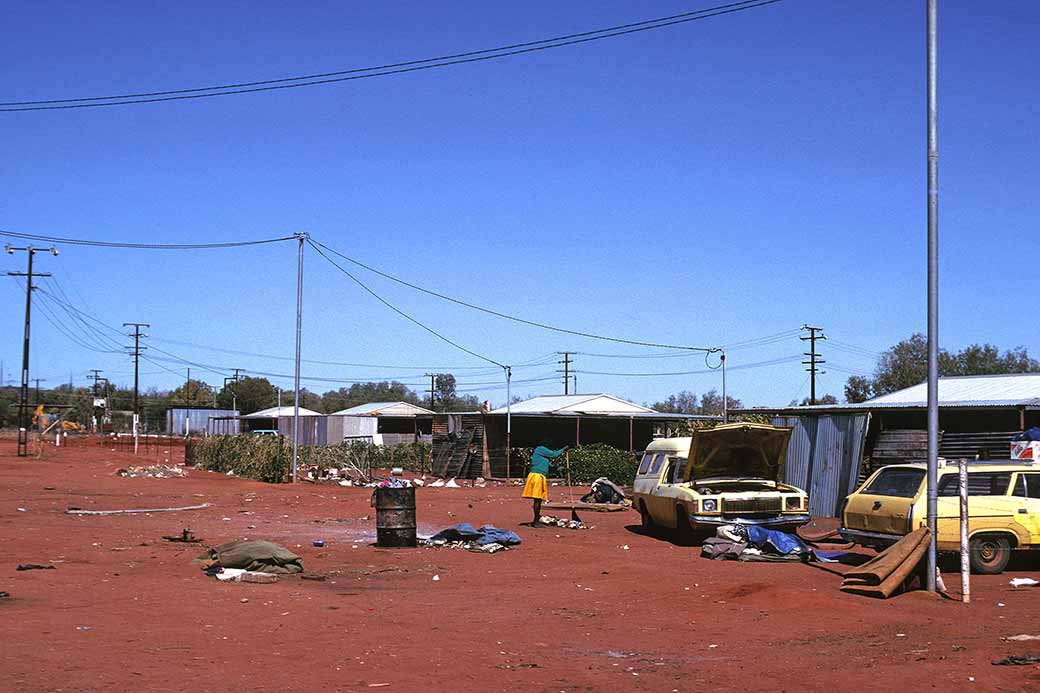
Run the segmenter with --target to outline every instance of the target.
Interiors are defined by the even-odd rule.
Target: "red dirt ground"
[[[918,689],[1040,690],[1040,671],[1034,666],[992,667],[991,659],[1040,650],[1040,643],[1001,641],[1002,636],[1040,633],[1040,592],[1007,586],[1014,575],[1039,575],[1037,561],[1023,554],[1005,575],[975,577],[972,605],[914,593],[882,602],[839,592],[841,566],[715,562],[699,558],[699,550],[638,532],[635,512],[582,514],[595,529],[580,531],[518,527],[530,513],[517,487],[418,490],[420,534],[460,521],[517,529],[523,546],[493,556],[446,549],[373,549],[374,517],[368,489],[308,485],[274,486],[198,471],[183,479],[131,479],[114,476],[118,468],[147,461],[92,444],[47,451],[41,461],[16,458],[12,440],[0,443],[0,549],[7,560],[0,588],[12,595],[0,601],[4,690],[274,690],[503,691],[693,690]],[[202,549],[161,540],[187,526],[212,545],[247,536],[280,542],[302,555],[307,572],[327,574],[325,582],[289,578],[272,585],[217,583],[191,562]],[[67,515],[66,508],[123,509],[204,504],[212,508],[174,513],[99,517]],[[15,572],[18,563],[54,563],[56,570]],[[952,571],[944,579],[953,591],[959,583]],[[552,496],[567,499],[568,490],[556,487]],[[310,546],[315,538],[327,541],[325,549]]]

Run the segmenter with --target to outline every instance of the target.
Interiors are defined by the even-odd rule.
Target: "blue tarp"
[[[1017,434],[1011,438],[1015,442],[1030,441],[1040,441],[1040,427],[1034,427]]]
[[[498,543],[506,546],[517,545],[521,543],[521,538],[514,532],[486,524],[477,529],[468,523],[460,523],[447,528],[430,537],[430,542],[445,541],[451,542],[458,541],[472,542],[481,546],[492,543]]]
[[[812,552],[807,544],[796,535],[749,524],[747,528],[749,542],[759,549],[784,555],[793,554],[806,554]]]

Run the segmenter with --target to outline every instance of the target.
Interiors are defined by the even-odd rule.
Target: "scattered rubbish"
[[[325,547],[325,541],[323,540],[316,540],[312,541],[312,546],[319,548],[321,548]]]
[[[10,596],[9,592],[4,591],[0,591],[0,599],[9,598]]]
[[[511,546],[519,545],[523,540],[514,532],[486,524],[477,529],[466,522],[449,527],[426,539],[421,543],[425,546],[468,550],[476,552],[491,553],[507,549]]]
[[[28,564],[22,564],[17,566],[16,571],[43,570],[53,570],[57,568],[52,565]]]
[[[92,630],[92,626],[90,626],[81,625],[76,627],[77,630],[82,631],[87,631]]]
[[[1019,634],[1011,636],[1003,637],[1002,640],[1007,641],[1027,641],[1040,640],[1040,635]]]
[[[250,571],[281,574],[299,573],[303,571],[302,558],[283,547],[271,542],[259,540],[238,540],[209,549],[195,559],[202,564],[204,570],[213,563],[218,563],[225,568],[240,568]]]
[[[1009,583],[1011,586],[1016,588],[1021,587],[1031,587],[1035,586],[1040,585],[1040,581],[1030,578],[1012,578]]]
[[[278,576],[270,573],[255,571],[251,571],[238,568],[223,568],[221,571],[213,574],[219,581],[226,581],[243,582],[263,584],[273,583],[278,581]]]
[[[997,602],[997,607],[1004,607],[1006,606],[1005,603],[1001,602]]]
[[[28,509],[20,507],[16,509],[19,512],[28,512]]]
[[[440,581],[440,576],[436,574],[432,577],[432,581]]]
[[[449,488],[460,488],[460,485],[456,483],[455,477],[450,479],[444,483],[444,487]]]
[[[403,476],[405,470],[401,467],[393,467],[391,470],[391,476],[398,477]]]
[[[307,573],[299,575],[302,580],[318,581],[324,581],[327,579],[327,575],[318,573]]]
[[[163,539],[171,542],[186,543],[199,543],[203,540],[196,537],[191,529],[184,528],[179,535],[163,535]]]
[[[425,481],[421,478],[414,478],[411,483],[415,486],[420,487],[421,487],[425,485]]]
[[[566,529],[578,530],[579,529],[591,529],[591,527],[585,524],[579,519],[565,520],[552,515],[542,515],[539,520],[542,525],[555,526]]]
[[[1032,654],[1025,654],[1023,655],[1012,655],[1000,660],[993,660],[991,664],[1000,666],[1005,665],[1027,665],[1040,663],[1040,655]]]
[[[626,544],[619,547],[626,551],[630,549],[629,545]]]
[[[580,498],[582,503],[594,503],[618,505],[631,505],[630,501],[622,488],[606,477],[598,477],[591,485],[590,491]]]
[[[185,477],[189,476],[187,470],[182,467],[174,465],[169,465],[158,464],[150,466],[133,466],[117,470],[116,475],[129,478],[164,478]]]
[[[222,566],[218,566],[219,570],[213,573],[214,577],[221,581],[237,581],[246,572],[244,569],[228,568],[223,568]],[[206,573],[210,572],[208,569]]]
[[[77,508],[70,508],[66,510],[66,514],[75,515],[108,515],[171,512],[203,509],[210,507],[211,503],[204,503],[204,504],[192,506],[149,509],[101,510],[84,510]]]

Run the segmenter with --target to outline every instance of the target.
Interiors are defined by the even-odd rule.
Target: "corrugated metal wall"
[[[209,417],[222,416],[239,416],[238,410],[215,409],[201,409],[171,408],[166,411],[166,428],[164,432],[175,435],[185,435],[185,421],[188,420],[191,435],[203,435],[208,431]]]
[[[299,445],[318,445],[323,446],[327,444],[327,416],[299,416]],[[278,417],[278,432],[291,443],[293,435],[293,416]]]
[[[817,517],[836,517],[841,503],[855,488],[858,478],[869,414],[851,415],[816,415],[777,417],[772,420],[775,425],[793,428],[786,459],[783,477],[784,482],[806,490],[809,494],[810,513]]]

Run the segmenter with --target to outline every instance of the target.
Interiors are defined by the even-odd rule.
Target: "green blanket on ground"
[[[195,559],[203,562],[218,561],[224,568],[241,568],[246,570],[276,574],[289,574],[303,572],[302,558],[287,549],[271,542],[259,540],[238,540],[209,549]]]

